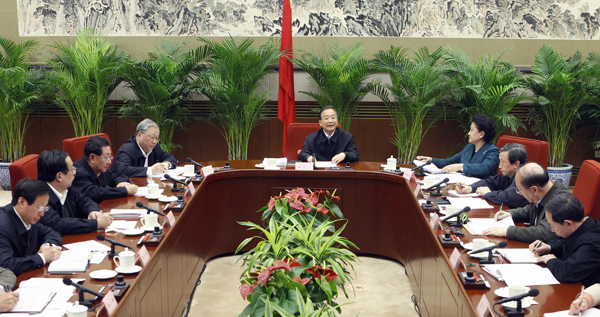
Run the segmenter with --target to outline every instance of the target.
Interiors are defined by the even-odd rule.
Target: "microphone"
[[[469,212],[471,208],[468,205],[461,210],[443,218],[441,221],[444,222],[449,219],[453,217],[457,217],[458,216],[462,213],[465,212]]]
[[[316,167],[317,158],[316,157],[316,153],[312,153],[311,155],[313,159],[312,162],[313,160],[313,169],[316,169],[314,170],[318,169]]]
[[[114,257],[116,254],[115,249],[115,245],[118,245],[127,248],[132,249],[134,249],[129,246],[120,242],[112,240],[108,238],[101,234],[99,234],[95,237],[100,241],[105,241],[110,243],[111,245],[111,250],[109,254],[108,253],[109,257]]]
[[[495,303],[494,305],[512,301],[519,301],[524,298],[527,297],[534,297],[540,294],[538,289],[531,289],[529,292],[521,294],[506,298],[500,300],[496,302]]]
[[[177,187],[177,183],[179,183],[185,186],[187,186],[187,183],[178,180],[172,177],[168,174],[164,174],[164,177],[169,180],[173,181],[173,187],[171,188],[171,192],[172,191],[178,192],[184,189],[184,187],[180,188]]]
[[[506,241],[502,241],[496,245],[494,245],[483,248],[476,250],[471,251],[466,254],[468,254],[481,253],[479,252],[491,251],[494,249],[499,248],[503,248],[507,246],[507,242]]]
[[[205,167],[201,164],[196,162],[189,157],[186,158],[187,162],[189,162],[193,164],[197,167],[201,168]]]
[[[104,298],[103,297],[105,296],[100,293],[97,292],[78,284],[73,282],[70,277],[64,277],[63,280],[64,285],[73,286],[78,289],[79,289],[79,295],[78,301],[79,299],[79,304],[83,305],[87,307],[92,307],[92,306],[96,299],[85,299],[84,297],[84,293],[87,292],[98,297]]]
[[[433,185],[427,188],[422,189],[425,191],[428,191],[433,189],[437,187],[439,192],[439,187],[444,183],[449,182],[449,178],[444,178],[444,179]]]
[[[135,203],[137,207],[146,209],[149,212],[153,212],[158,214],[164,217],[166,217],[167,216],[163,213],[149,207],[144,205],[142,202],[139,201]]]
[[[418,169],[422,169],[424,166],[429,165],[433,162],[429,160],[429,161],[426,162],[421,165],[417,166],[416,167],[411,169],[411,171],[414,171]]]

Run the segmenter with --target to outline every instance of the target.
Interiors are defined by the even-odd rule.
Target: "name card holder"
[[[202,173],[204,177],[206,177],[214,173],[214,169],[213,169],[212,165],[211,165],[201,168]]]
[[[98,317],[109,317],[113,315],[118,305],[117,301],[114,295],[113,291],[109,291],[103,298],[96,315]]]
[[[403,173],[403,177],[409,182],[414,181],[416,181],[416,178],[414,172],[411,170],[407,170]]]
[[[135,264],[140,266],[145,267],[148,263],[150,259],[150,256],[148,251],[145,245],[138,250],[138,251],[136,255],[135,262]]]
[[[476,313],[478,317],[484,317],[493,316],[493,315],[490,303],[485,294],[484,293],[476,308]]]
[[[295,170],[313,170],[314,168],[314,164],[311,162],[296,162],[295,165]]]
[[[164,228],[172,228],[176,221],[176,220],[172,211],[170,211],[166,216],[164,223]]]

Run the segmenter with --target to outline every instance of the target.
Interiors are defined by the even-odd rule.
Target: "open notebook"
[[[19,300],[17,304],[13,310],[8,313],[27,313],[31,314],[38,313],[42,312],[56,294],[57,293],[49,289],[36,289],[20,288],[15,291],[19,293]]]

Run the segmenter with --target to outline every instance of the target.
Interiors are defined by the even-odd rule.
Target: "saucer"
[[[121,266],[116,267],[115,270],[117,273],[124,274],[132,274],[140,272],[142,268],[141,266],[135,265],[133,269],[134,270],[128,271],[124,271],[119,267]]]
[[[509,287],[501,287],[503,288],[499,288],[495,290],[494,291],[495,295],[501,297],[505,298],[509,297]],[[528,287],[526,287],[526,292],[527,292],[531,289]]]
[[[151,200],[156,200],[161,198],[162,197],[164,196],[162,195],[152,196],[146,195],[145,198]]]
[[[530,307],[532,303],[532,297],[525,297],[521,302],[522,305],[521,305],[523,309]],[[504,307],[509,308],[513,308],[513,309],[517,307],[517,301],[509,301],[511,302],[507,302],[500,304]]]
[[[127,229],[122,231],[123,234],[127,236],[132,236],[139,235],[145,232],[146,231],[140,228],[134,228],[132,229]]]
[[[165,202],[165,203],[169,202],[173,202],[177,201],[177,197],[175,196],[163,196],[157,199],[161,202]]]
[[[138,228],[141,230],[148,231],[154,231],[154,227],[149,227],[143,226]],[[162,224],[161,226],[160,224],[159,227],[162,231],[163,227]]]
[[[489,252],[487,251],[483,252],[481,252],[474,254],[469,254],[469,256],[480,259],[487,259],[489,254]],[[496,250],[495,248],[494,251],[492,252],[492,256],[493,254]]]
[[[183,174],[181,175],[185,178],[192,178],[196,176],[196,174]]]
[[[102,270],[97,270],[89,273],[89,277],[93,279],[109,279],[115,277],[117,274],[118,273],[114,270],[100,269]]]

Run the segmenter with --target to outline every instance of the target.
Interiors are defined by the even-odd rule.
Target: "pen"
[[[581,287],[580,301],[579,306],[581,307],[583,300],[584,286]],[[581,308],[580,308],[578,316],[580,317],[582,313]]]
[[[539,247],[542,242],[541,239],[533,249],[531,253],[534,254],[535,249]]]

